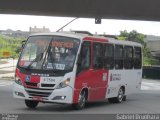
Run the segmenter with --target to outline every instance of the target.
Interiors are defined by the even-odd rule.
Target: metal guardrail
[[[160,81],[160,66],[144,66],[143,69],[142,77],[145,78],[155,79],[159,79]]]

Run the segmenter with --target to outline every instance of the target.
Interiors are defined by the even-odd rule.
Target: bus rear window
[[[139,69],[141,68],[142,64],[142,54],[141,56],[142,52],[141,54],[141,48],[139,47],[134,47],[134,68]]]

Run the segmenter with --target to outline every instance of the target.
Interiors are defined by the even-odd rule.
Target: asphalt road
[[[20,113],[29,114],[112,114],[123,113],[127,114],[128,113],[160,113],[160,81],[155,81],[147,80],[143,81],[142,85],[142,89],[139,93],[127,96],[127,101],[123,102],[119,104],[109,104],[107,100],[98,102],[90,103],[88,103],[85,109],[81,110],[73,110],[71,106],[69,105],[54,104],[50,104],[46,103],[47,104],[40,103],[38,107],[34,110],[28,109],[25,105],[23,100],[15,99],[14,99],[12,95],[13,83],[12,81],[6,81],[0,80],[0,113],[7,113],[22,114]]]

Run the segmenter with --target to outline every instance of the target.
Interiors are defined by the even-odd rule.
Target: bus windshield
[[[79,46],[80,40],[75,38],[66,37],[58,36],[51,36],[47,35],[45,36],[35,36],[29,37],[29,38],[22,52],[18,65],[21,67],[29,69],[46,70],[69,70],[73,69],[73,67],[77,53]]]

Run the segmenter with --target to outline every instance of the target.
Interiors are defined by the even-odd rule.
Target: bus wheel
[[[123,101],[126,101],[127,97],[126,99],[126,94],[123,98]]]
[[[125,92],[123,88],[121,87],[119,90],[117,97],[112,98],[108,98],[109,103],[121,103],[121,102],[126,100],[126,98],[124,94],[124,92]]]
[[[115,99],[116,104],[117,103],[121,103],[123,101],[124,97],[124,89],[121,87],[119,90],[118,95]]]
[[[37,107],[37,106],[39,102],[38,101],[26,100],[25,99],[25,103],[28,108],[32,108],[32,109]]]
[[[78,103],[72,104],[73,108],[79,110],[84,108],[85,107],[86,99],[86,92],[84,91],[83,90],[79,96]]]

